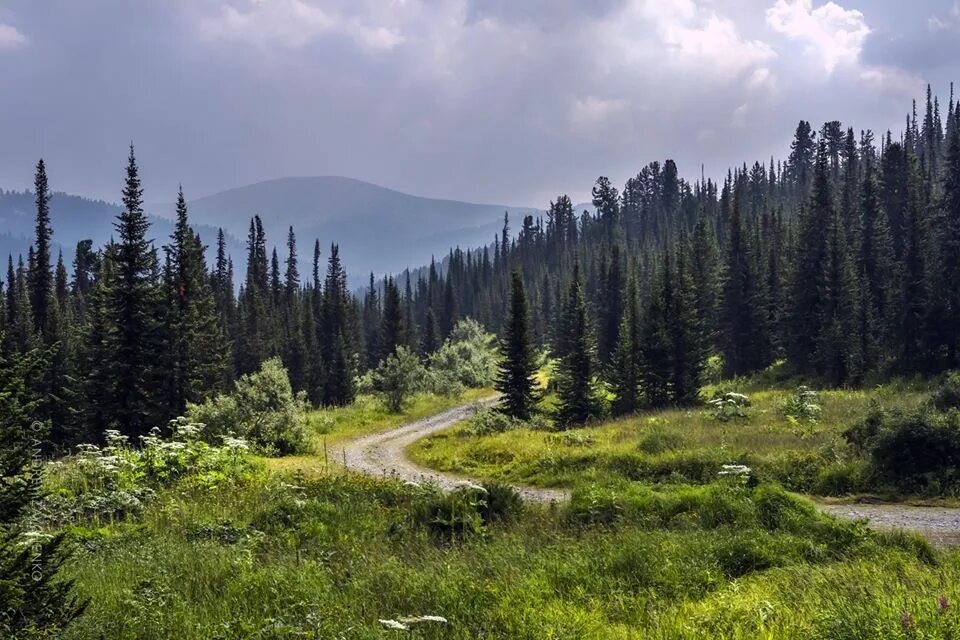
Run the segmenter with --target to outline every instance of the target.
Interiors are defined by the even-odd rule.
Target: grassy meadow
[[[479,478],[541,486],[574,487],[586,484],[626,480],[646,483],[703,484],[714,481],[723,465],[747,465],[759,481],[779,483],[789,490],[823,496],[837,496],[870,491],[865,460],[843,439],[843,431],[865,417],[875,403],[890,409],[911,409],[929,398],[930,384],[897,382],[861,390],[835,389],[818,392],[822,414],[815,421],[795,419],[785,414],[783,406],[797,391],[792,387],[769,388],[750,380],[723,386],[746,394],[750,402],[745,417],[719,421],[709,406],[643,412],[633,416],[560,432],[528,425],[498,433],[478,435],[468,422],[417,442],[407,450],[412,458],[424,466]],[[703,396],[710,397],[717,388],[705,388]]]
[[[469,532],[446,525],[476,513],[469,497],[444,497],[429,489],[344,474],[329,474],[309,479],[267,473],[260,469],[216,490],[172,487],[160,493],[141,518],[103,525],[75,525],[70,529],[79,551],[66,569],[81,595],[92,598],[88,611],[66,636],[71,639],[352,638],[760,638],[951,638],[960,630],[960,619],[953,607],[960,601],[960,556],[940,556],[914,538],[869,532],[859,524],[829,520],[803,501],[772,487],[749,488],[737,484],[659,491],[623,487],[600,495],[577,494],[569,505],[506,510]],[[423,615],[440,616],[444,621],[406,619]],[[397,622],[408,629],[390,629],[381,620]]]
[[[752,400],[745,419],[718,421],[705,409],[650,413],[562,433],[523,428],[479,437],[463,424],[412,447],[420,463],[485,477],[485,485],[444,494],[437,488],[357,475],[322,461],[323,445],[380,431],[492,393],[478,389],[459,399],[419,396],[402,414],[392,415],[368,397],[347,408],[311,412],[309,422],[314,455],[264,459],[235,441],[216,448],[188,434],[179,441],[157,440],[141,451],[118,445],[54,465],[46,480],[52,499],[46,528],[65,530],[75,553],[63,570],[90,607],[66,635],[67,640],[255,639],[508,638],[551,639],[796,638],[863,639],[960,637],[960,553],[935,550],[917,536],[870,531],[863,523],[836,520],[819,512],[812,502],[781,487],[810,490],[807,484],[858,462],[838,444],[841,431],[867,413],[873,401],[910,408],[930,395],[925,385],[893,384],[866,391],[823,391],[818,422],[798,424],[779,409],[793,391],[741,386]],[[499,480],[571,487],[572,499],[563,505],[524,504]],[[751,476],[718,476],[719,464],[750,464]],[[791,469],[806,459],[816,461],[802,483]]]

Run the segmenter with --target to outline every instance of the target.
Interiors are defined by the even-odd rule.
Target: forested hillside
[[[37,347],[47,351],[50,362],[36,388],[44,393],[39,414],[52,422],[55,447],[96,438],[109,426],[136,437],[182,413],[188,403],[202,401],[273,356],[280,356],[294,385],[318,405],[342,405],[354,398],[354,378],[403,346],[425,355],[437,349],[459,318],[472,317],[498,332],[506,315],[511,274],[517,273],[529,304],[534,347],[549,347],[579,408],[565,416],[573,424],[603,413],[599,381],[614,394],[613,411],[696,402],[706,363],[730,376],[748,374],[784,358],[795,372],[833,384],[855,384],[891,374],[930,374],[960,365],[960,107],[951,96],[942,116],[939,101],[929,95],[920,115],[910,114],[903,135],[870,133],[829,121],[818,130],[800,121],[785,160],[759,161],[732,169],[722,183],[684,180],[673,161],[649,163],[619,191],[604,177],[593,188],[595,212],[575,212],[569,197],[559,195],[543,218],[508,219],[490,247],[451,251],[442,269],[435,263],[411,276],[375,282],[358,298],[350,294],[338,245],[299,244],[290,226],[284,252],[269,251],[262,219],[250,219],[245,273],[236,273],[224,238],[199,238],[181,193],[172,235],[154,243],[132,148],[112,241],[103,246],[80,241],[71,266],[55,261],[50,189],[42,160],[37,166],[35,190],[36,234],[25,259],[8,258],[0,311],[4,356],[11,357]],[[312,272],[300,274],[300,255],[312,257]],[[204,260],[204,243],[216,246],[213,265]]]

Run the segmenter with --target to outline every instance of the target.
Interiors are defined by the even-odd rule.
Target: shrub
[[[429,530],[432,535],[443,541],[451,542],[484,533],[485,522],[482,513],[486,508],[487,490],[483,487],[464,482],[462,485],[450,492],[437,491],[419,502],[415,511],[415,521]]]
[[[727,391],[718,394],[707,403],[711,408],[712,417],[716,420],[725,422],[737,419],[744,419],[748,418],[747,408],[751,405],[749,399],[746,395],[737,392]]]
[[[425,377],[423,381],[423,389],[440,396],[451,398],[456,398],[462,395],[465,389],[464,385],[460,382],[454,374],[447,370],[435,369],[428,369],[425,373]]]
[[[431,371],[443,374],[464,387],[477,388],[488,386],[492,384],[496,376],[498,359],[495,336],[484,329],[476,320],[466,318],[457,322],[449,336],[440,349],[429,357],[429,366]]]
[[[822,409],[818,393],[805,385],[801,385],[795,391],[781,406],[781,412],[787,417],[793,420],[811,423],[819,422],[822,414]]]
[[[389,411],[397,414],[401,411],[412,395],[424,388],[426,375],[426,370],[416,355],[403,346],[399,346],[395,352],[383,360],[377,368],[369,374],[368,379],[363,386],[368,386],[369,390],[381,398]]]
[[[522,423],[492,408],[485,408],[476,412],[467,422],[467,431],[471,434],[477,436],[482,436],[507,432],[519,427]]]
[[[107,445],[102,448],[90,444],[80,445],[77,454],[48,465],[45,471],[45,482],[51,491],[36,510],[38,519],[49,524],[87,520],[113,520],[140,513],[148,500],[160,489],[176,485],[185,489],[216,489],[252,478],[257,468],[245,441],[227,436],[221,446],[212,446],[200,438],[201,427],[180,418],[171,423],[173,434],[170,438],[161,438],[158,428],[143,438],[141,448],[132,447],[125,436],[116,431],[108,430],[105,435]]]
[[[518,516],[523,510],[523,501],[518,491],[510,485],[497,482],[487,482],[482,485],[486,493],[483,501],[480,505],[480,514],[484,524],[490,524],[499,521],[503,522],[511,520]]]
[[[873,402],[865,418],[844,431],[842,435],[858,455],[863,455],[869,452],[873,446],[887,418],[887,412],[880,404]]]
[[[186,417],[190,422],[202,425],[202,436],[209,442],[217,442],[225,435],[232,435],[246,439],[263,453],[284,455],[309,451],[310,447],[306,429],[308,405],[305,394],[293,392],[287,373],[279,359],[271,359],[264,362],[258,372],[244,375],[236,382],[234,391],[229,395],[218,395],[198,405],[188,405]]]

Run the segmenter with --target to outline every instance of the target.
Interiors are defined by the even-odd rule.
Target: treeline
[[[679,177],[674,162],[651,163],[618,190],[602,176],[593,188],[594,213],[576,214],[567,195],[556,198],[543,220],[526,216],[515,239],[509,235],[509,220],[491,246],[477,251],[451,251],[443,278],[435,275],[435,265],[414,289],[413,320],[428,326],[434,316],[471,315],[499,330],[505,317],[515,315],[506,298],[511,271],[521,275],[532,333],[537,344],[549,346],[559,359],[560,422],[581,422],[602,411],[599,384],[614,392],[613,411],[695,402],[709,357],[726,376],[749,374],[785,359],[794,372],[834,385],[856,385],[874,377],[935,373],[960,366],[960,107],[951,94],[944,119],[939,102],[928,90],[924,116],[908,115],[905,132],[896,140],[888,131],[878,142],[872,133],[828,122],[817,133],[807,121],[798,123],[786,162],[759,162],[730,171],[721,186],[705,179],[691,184]]]
[[[319,406],[350,403],[358,376],[403,346],[424,356],[438,349],[459,318],[472,317],[499,333],[510,310],[511,273],[519,274],[532,348],[548,347],[560,359],[560,383],[579,408],[561,419],[573,424],[600,413],[599,383],[615,392],[614,411],[695,402],[709,357],[728,375],[748,374],[784,358],[796,372],[834,384],[859,384],[873,375],[932,373],[960,366],[960,106],[951,95],[944,118],[929,90],[923,117],[911,114],[899,139],[826,122],[817,133],[806,121],[797,125],[788,159],[738,166],[720,185],[707,178],[688,183],[671,160],[649,164],[619,190],[602,176],[593,187],[594,212],[576,212],[569,197],[558,196],[543,218],[525,217],[514,234],[506,217],[502,232],[484,249],[452,251],[441,263],[369,284],[358,296],[350,293],[336,244],[323,256],[319,240],[313,243],[312,274],[298,273],[298,246],[291,227],[284,251],[270,250],[259,218],[251,219],[246,272],[239,284],[220,232],[214,265],[205,264],[203,243],[190,225],[185,200],[180,193],[174,234],[161,245],[150,236],[137,164],[131,148],[114,240],[102,248],[80,241],[71,269],[51,256],[50,193],[43,161],[36,166],[36,234],[26,259],[10,257],[0,299],[0,351],[7,359],[40,348],[50,363],[31,384],[40,399],[37,416],[52,423],[52,443],[58,447],[95,439],[108,427],[136,437],[162,424],[278,355],[295,386]]]
[[[0,285],[0,356],[9,359],[36,353],[47,363],[28,386],[38,400],[32,417],[50,424],[50,443],[61,450],[75,443],[97,441],[105,429],[116,429],[134,439],[184,413],[188,403],[198,403],[231,387],[238,376],[256,371],[269,358],[280,356],[296,390],[305,390],[316,405],[340,405],[352,402],[356,375],[409,340],[398,293],[388,289],[382,307],[377,300],[374,318],[349,291],[337,245],[333,244],[322,266],[319,240],[314,245],[313,271],[305,281],[299,275],[296,238],[291,227],[283,260],[267,244],[260,218],[251,219],[246,272],[237,292],[234,270],[222,230],[218,235],[215,263],[207,267],[203,242],[190,225],[184,193],[178,193],[174,233],[161,244],[150,236],[138,166],[131,147],[113,241],[98,250],[89,240],[79,242],[71,269],[51,256],[50,190],[44,161],[38,162],[35,175],[36,230],[27,258],[8,259],[6,279]]]

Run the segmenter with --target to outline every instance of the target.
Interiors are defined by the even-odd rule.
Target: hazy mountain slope
[[[69,265],[73,258],[76,243],[83,239],[92,239],[96,248],[100,248],[114,236],[114,223],[120,210],[117,204],[56,192],[51,199],[51,219],[54,232],[54,243],[53,256],[62,249],[65,262]],[[33,192],[0,191],[0,255],[5,265],[7,254],[13,254],[15,262],[18,254],[26,255],[34,234],[35,202]],[[151,228],[148,235],[159,247],[167,242],[174,228],[171,219],[151,216]],[[208,260],[212,258],[216,240],[216,228],[201,224],[194,224],[194,228],[208,247]],[[232,237],[228,240],[230,252],[235,256],[243,256],[243,245]]]
[[[490,243],[501,228],[504,212],[510,212],[512,229],[517,229],[524,214],[542,215],[537,209],[471,203],[413,196],[354,179],[339,177],[279,178],[192,200],[189,204],[191,222],[210,249],[215,243],[216,229],[221,226],[229,236],[229,250],[234,260],[237,284],[242,282],[246,260],[244,245],[252,215],[260,214],[266,227],[268,244],[284,256],[287,231],[291,225],[296,231],[303,276],[308,275],[314,239],[320,239],[323,260],[328,256],[330,242],[338,243],[353,285],[362,284],[371,270],[379,275],[429,263],[431,254],[442,260],[452,246],[475,247]],[[57,192],[51,203],[55,252],[62,247],[65,260],[70,263],[77,240],[89,238],[100,248],[115,234],[113,226],[120,207],[115,204]],[[0,231],[2,256],[26,252],[34,232],[34,195],[30,192],[0,192]],[[149,235],[161,247],[172,233],[173,204],[153,204],[146,207],[153,223]]]
[[[325,257],[331,242],[338,242],[347,268],[354,280],[363,279],[370,270],[378,273],[399,271],[408,266],[418,266],[428,261],[432,253],[442,257],[453,245],[473,247],[490,242],[501,227],[504,211],[510,211],[513,226],[518,226],[523,213],[540,213],[533,209],[469,203],[413,196],[357,180],[341,177],[304,177],[272,180],[230,190],[191,201],[189,205],[192,219],[211,226],[221,226],[238,238],[245,238],[251,216],[258,213],[264,220],[270,245],[283,246],[289,226],[295,227],[301,259],[308,262],[315,237],[319,239]],[[169,216],[169,206],[161,212]]]

